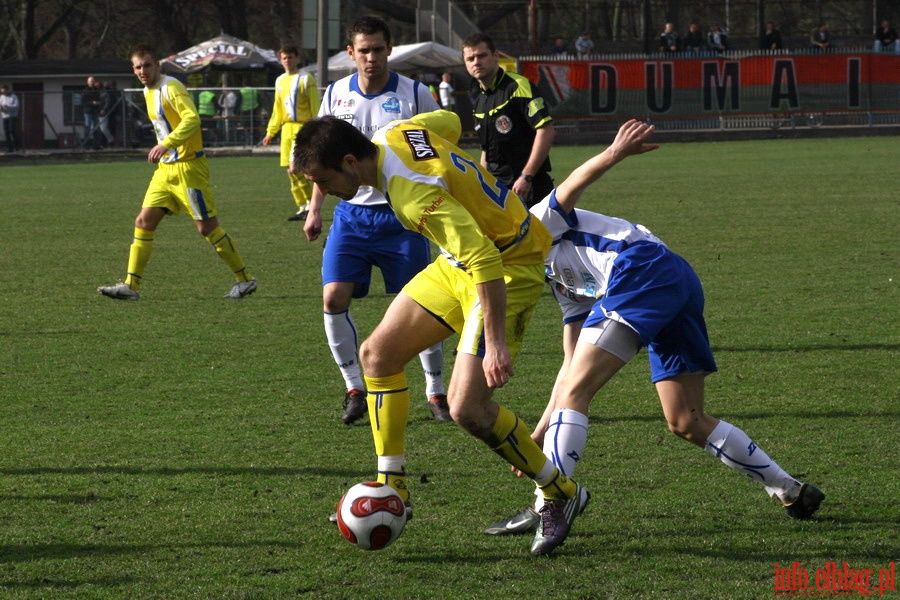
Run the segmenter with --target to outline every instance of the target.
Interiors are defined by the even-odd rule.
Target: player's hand
[[[629,156],[646,153],[658,148],[659,144],[649,144],[645,143],[655,130],[655,126],[633,119],[631,119],[621,126],[613,142],[610,147],[617,159],[621,160]]]
[[[306,236],[307,240],[311,242],[317,240],[321,233],[322,225],[321,213],[316,211],[310,211],[307,216],[303,229],[304,233]]]
[[[262,139],[261,144],[264,146],[269,146],[272,140],[271,136],[267,135]]]
[[[513,373],[512,362],[508,349],[503,345],[486,349],[482,365],[488,387],[494,389],[502,387],[508,382]]]
[[[521,199],[527,202],[528,199],[531,193],[533,184],[526,181],[523,177],[518,177],[513,183],[511,190]]]
[[[167,147],[158,144],[149,150],[147,161],[153,163],[157,163],[168,153],[169,149]]]

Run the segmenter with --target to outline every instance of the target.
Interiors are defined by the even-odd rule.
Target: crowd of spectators
[[[735,49],[729,37],[729,32],[720,24],[713,21],[705,33],[698,22],[691,22],[684,34],[680,34],[675,23],[666,21],[663,31],[659,34],[653,51],[665,54],[695,54],[714,55]],[[582,59],[589,57],[598,51],[589,30],[584,30],[574,42],[574,50],[571,50],[564,37],[554,37],[547,50],[548,54],[558,57],[576,57]],[[822,21],[813,29],[806,38],[794,37],[793,49],[815,52],[828,52],[834,50],[836,42],[827,22]],[[900,39],[888,19],[883,19],[874,36],[873,51],[900,53]],[[769,51],[781,50],[789,47],[774,21],[768,20],[765,25],[765,31],[759,38],[758,49]]]

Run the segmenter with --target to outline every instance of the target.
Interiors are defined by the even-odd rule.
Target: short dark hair
[[[160,59],[156,49],[148,45],[142,44],[135,47],[129,56],[132,58],[136,56],[150,56],[155,61],[159,61]]]
[[[300,53],[296,45],[283,45],[278,51],[277,55],[279,56],[282,54],[292,54],[300,57]]]
[[[361,160],[377,155],[377,146],[355,127],[343,119],[331,116],[326,116],[308,121],[302,127],[295,138],[291,161],[300,172],[307,172],[314,163],[319,163],[323,168],[340,171],[344,156],[350,154]]]
[[[387,23],[381,19],[377,17],[369,15],[370,16],[364,16],[358,19],[351,24],[347,32],[347,46],[353,47],[355,36],[359,34],[372,35],[381,32],[387,44],[391,46],[391,35]]]
[[[479,32],[468,37],[463,41],[462,48],[473,48],[482,43],[486,44],[487,47],[490,52],[496,52],[496,48],[493,39],[487,34]]]

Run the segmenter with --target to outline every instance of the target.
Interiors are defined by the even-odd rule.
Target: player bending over
[[[410,398],[404,367],[416,354],[458,332],[458,352],[449,385],[448,400],[452,419],[513,466],[534,480],[545,499],[531,550],[532,554],[547,554],[564,541],[573,522],[589,499],[587,491],[559,471],[531,438],[524,423],[514,413],[492,401],[493,390],[508,383],[525,329],[544,288],[544,258],[552,243],[547,229],[529,214],[521,200],[455,144],[461,129],[456,113],[437,111],[394,122],[369,138],[347,122],[331,116],[310,121],[301,130],[295,142],[294,166],[324,192],[349,200],[363,184],[380,189],[403,227],[420,232],[445,251],[412,279],[394,299],[380,323],[360,348],[369,399],[368,408],[377,457],[378,481],[394,487],[406,501],[409,497],[405,464],[405,440]]]
[[[733,469],[763,484],[769,494],[777,496],[792,518],[805,519],[813,516],[825,496],[817,487],[794,480],[738,427],[704,413],[704,379],[717,369],[710,347],[703,313],[704,298],[700,280],[689,264],[643,226],[574,207],[585,189],[623,159],[654,150],[659,146],[645,143],[655,127],[633,120],[623,124],[610,148],[581,165],[546,198],[530,210],[550,231],[555,241],[545,263],[550,285],[563,313],[564,358],[549,402],[532,436],[561,471],[570,478],[586,446],[589,406],[596,393],[643,347],[648,347],[652,376],[669,429],[678,436],[701,447]],[[539,494],[535,505],[484,530],[493,535],[526,533],[536,529],[541,498]]]

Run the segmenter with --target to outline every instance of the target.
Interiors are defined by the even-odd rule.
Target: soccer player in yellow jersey
[[[149,117],[154,126],[158,143],[149,151],[147,161],[158,165],[147,190],[135,223],[134,238],[130,249],[126,280],[115,285],[100,287],[97,291],[108,297],[124,300],[138,300],[143,273],[151,255],[156,230],[165,215],[185,211],[193,218],[198,231],[215,249],[219,256],[233,273],[234,283],[225,298],[241,299],[257,290],[256,280],[252,278],[232,240],[219,223],[200,131],[200,116],[184,86],[176,79],[162,75],[157,52],[148,46],[138,46],[131,55],[133,71],[144,86],[144,94]]]
[[[298,49],[294,46],[289,45],[281,48],[278,53],[279,60],[285,71],[275,82],[275,97],[272,112],[262,144],[267,147],[280,131],[281,135],[280,148],[280,166],[287,168],[290,164],[290,155],[294,139],[302,124],[319,114],[320,96],[313,76],[299,68],[300,58]],[[309,203],[312,193],[312,184],[303,177],[294,176],[289,170],[288,175],[290,180],[291,192],[297,207],[297,212],[287,220],[291,221],[305,220],[309,212]]]
[[[350,124],[333,116],[308,121],[296,138],[292,164],[325,193],[352,199],[361,184],[381,190],[404,227],[423,234],[442,248],[442,255],[413,278],[393,300],[382,320],[360,349],[369,397],[369,413],[377,457],[378,480],[395,488],[405,500],[409,498],[405,465],[405,438],[410,396],[404,367],[417,353],[457,332],[459,337],[458,351],[449,386],[448,401],[453,420],[541,487],[546,501],[530,552],[536,555],[548,553],[564,541],[574,520],[590,499],[587,491],[556,468],[530,436],[527,427],[515,414],[492,401],[493,389],[505,386],[513,372],[513,362],[544,285],[544,260],[552,240],[546,228],[529,214],[523,202],[455,144],[460,134],[460,119],[450,111],[436,111],[393,123],[376,133],[371,141]]]

